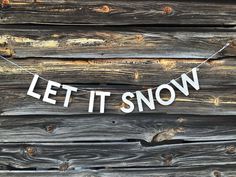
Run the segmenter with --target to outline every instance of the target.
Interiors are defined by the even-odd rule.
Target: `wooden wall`
[[[59,176],[80,177],[146,177],[154,176],[169,177],[176,176],[193,177],[197,176],[206,177],[236,176],[236,48],[236,2],[232,0],[110,0],[56,0],[2,0],[0,11],[0,54],[8,58],[31,71],[51,80],[72,85],[84,90],[104,90],[117,93],[126,91],[144,89],[163,84],[196,66],[229,42],[230,46],[201,67],[199,73],[200,91],[190,90],[190,96],[186,97],[178,92],[176,102],[170,106],[163,106],[157,105],[157,110],[151,111],[146,106],[144,112],[140,113],[136,110],[131,114],[125,114],[120,111],[122,104],[120,95],[112,95],[107,101],[106,114],[98,114],[99,106],[95,104],[95,113],[87,114],[89,94],[80,91],[72,96],[70,108],[63,108],[64,92],[55,97],[58,101],[58,105],[50,105],[26,95],[33,76],[1,59],[0,64],[0,177],[40,177],[44,176],[53,177]],[[40,81],[36,92],[43,93],[46,85],[45,81]]]

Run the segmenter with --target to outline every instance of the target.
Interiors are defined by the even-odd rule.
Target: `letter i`
[[[88,112],[92,113],[93,111],[94,105],[95,91],[91,91],[90,93],[89,106]]]

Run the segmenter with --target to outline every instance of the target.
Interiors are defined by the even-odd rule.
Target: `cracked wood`
[[[34,98],[30,97],[26,95],[27,89],[23,87],[25,89],[18,89],[21,87],[17,86],[18,87],[5,89],[3,86],[0,90],[1,97],[0,104],[1,115],[54,115],[61,115],[84,114],[88,114],[89,93],[87,92],[79,91],[73,95],[73,99],[68,108],[63,107],[65,92],[58,92],[58,96],[51,97],[58,101],[56,105],[48,104]],[[150,113],[148,112],[156,113],[179,114],[213,115],[235,115],[235,107],[236,101],[235,90],[230,87],[226,88],[220,89],[201,89],[197,91],[191,91],[191,95],[189,97],[185,97],[182,93],[176,91],[176,100],[172,105],[168,106],[163,106],[156,104],[156,110],[151,110],[145,107],[143,113]],[[112,94],[106,101],[106,108],[105,113],[123,114],[120,109],[123,105],[122,104],[121,95],[116,95]],[[125,88],[115,85],[111,87],[111,85],[100,87],[88,86],[82,85],[75,85],[79,88],[84,89],[111,91],[114,93],[123,93],[124,89],[131,91],[132,89],[137,90],[139,89],[126,86]],[[95,100],[94,113],[99,112],[99,100]],[[46,90],[42,89],[38,89],[37,93],[42,93]],[[163,98],[168,97],[163,91]],[[133,113],[137,113],[139,111],[135,109]],[[135,100],[134,100],[135,108],[137,108]]]
[[[153,114],[136,114],[122,115],[106,114],[104,115],[88,115],[66,116],[9,116],[7,117],[1,116],[0,123],[0,142],[51,142],[90,141],[119,141],[128,139],[141,141],[143,140],[150,143],[156,143],[168,140],[191,141],[204,141],[235,140],[236,129],[235,116],[213,116],[175,115]]]
[[[235,28],[214,28],[216,29],[195,27],[193,28],[172,28],[164,27],[160,28],[152,27],[147,28],[139,27],[119,27],[115,28],[109,27],[78,27],[74,26],[69,28],[67,27],[29,26],[28,28],[24,26],[14,26],[12,27],[0,26],[0,55],[11,56],[15,58],[41,57],[45,58],[49,57],[54,58],[72,58],[76,59],[85,58],[98,58],[102,59],[107,58],[166,58],[205,59],[217,51],[228,42],[232,41],[231,46],[216,56],[214,58],[220,58],[230,56],[236,56],[236,43],[235,41],[236,37]]]
[[[9,170],[0,171],[0,175],[3,177],[45,177],[45,176],[50,177],[105,177],[109,177],[113,176],[118,177],[134,177],[132,176],[141,177],[158,177],[156,176],[167,177],[179,176],[190,177],[197,177],[201,176],[208,177],[216,177],[220,175],[227,176],[234,176],[236,172],[236,165],[211,165],[213,166],[190,167],[164,167],[166,168],[159,167],[153,168],[155,167],[147,168],[127,168],[111,169],[91,170],[87,170],[79,169],[76,171],[69,171],[63,172],[54,170],[49,171],[43,170],[37,171],[27,170],[19,172],[14,170],[8,171]]]
[[[3,169],[12,168],[23,169],[31,168],[45,170],[50,169],[63,170],[73,170],[86,168],[103,167],[107,168],[110,167],[155,167],[192,167],[202,165],[229,165],[235,164],[236,159],[235,152],[236,141],[222,141],[220,142],[209,142],[161,145],[146,147],[137,142],[127,142],[87,143],[35,143],[25,144],[13,143],[9,144],[0,143],[0,152],[1,156],[0,163],[0,168]]]
[[[1,13],[0,24],[50,24],[59,25],[63,24],[70,25],[166,25],[209,25],[235,25],[236,11],[236,6],[235,1],[231,0],[222,2],[217,0],[211,1],[183,1],[179,0],[171,1],[159,1],[151,0],[147,1],[137,0],[130,0],[126,1],[118,0],[100,1],[88,0],[84,1],[68,0],[66,1],[60,0],[56,2],[49,0],[42,0],[38,1],[32,0],[13,0],[5,2],[0,10]]]

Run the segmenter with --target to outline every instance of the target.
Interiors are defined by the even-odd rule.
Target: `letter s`
[[[133,98],[134,96],[134,94],[130,92],[125,92],[122,96],[122,100],[125,104],[129,105],[129,108],[122,107],[121,110],[122,112],[127,113],[131,113],[134,109],[134,105],[131,101],[126,98],[128,97]]]

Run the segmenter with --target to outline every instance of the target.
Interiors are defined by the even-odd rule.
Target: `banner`
[[[184,96],[189,96],[189,86],[193,87],[195,90],[199,90],[200,86],[198,76],[199,67],[205,63],[227,47],[230,45],[228,43],[218,51],[209,57],[201,63],[189,71],[183,74],[179,77],[175,79],[172,79],[169,83],[160,85],[156,87],[143,90],[138,90],[134,92],[129,92],[129,91],[120,94],[120,98],[125,106],[120,108],[123,113],[133,113],[136,104],[139,112],[141,112],[144,110],[144,106],[146,106],[151,110],[155,109],[156,102],[161,105],[166,106],[171,105],[175,101],[176,95],[176,90],[179,90]],[[27,92],[27,96],[28,95],[37,99],[41,99],[44,102],[51,104],[56,104],[58,101],[49,97],[53,95],[57,95],[58,89],[64,89],[66,92],[64,100],[64,107],[68,107],[70,103],[71,97],[74,92],[78,92],[78,88],[68,85],[59,83],[55,81],[45,79],[37,74],[31,72],[15,63],[4,57],[0,56],[4,60],[24,70],[34,76]],[[95,98],[98,97],[100,98],[100,113],[105,113],[106,99],[112,95],[112,93],[103,91],[93,90],[95,91],[85,91],[90,93],[89,94],[88,112],[93,114],[94,110]],[[41,79],[47,82],[47,87],[46,85],[45,91],[43,95],[41,95],[35,91],[36,83]],[[165,89],[170,95],[169,99],[164,99],[161,97],[161,93]],[[143,92],[147,92],[148,96],[144,96]],[[187,76],[191,73],[192,77]],[[135,101],[137,104],[134,103],[134,99]]]

